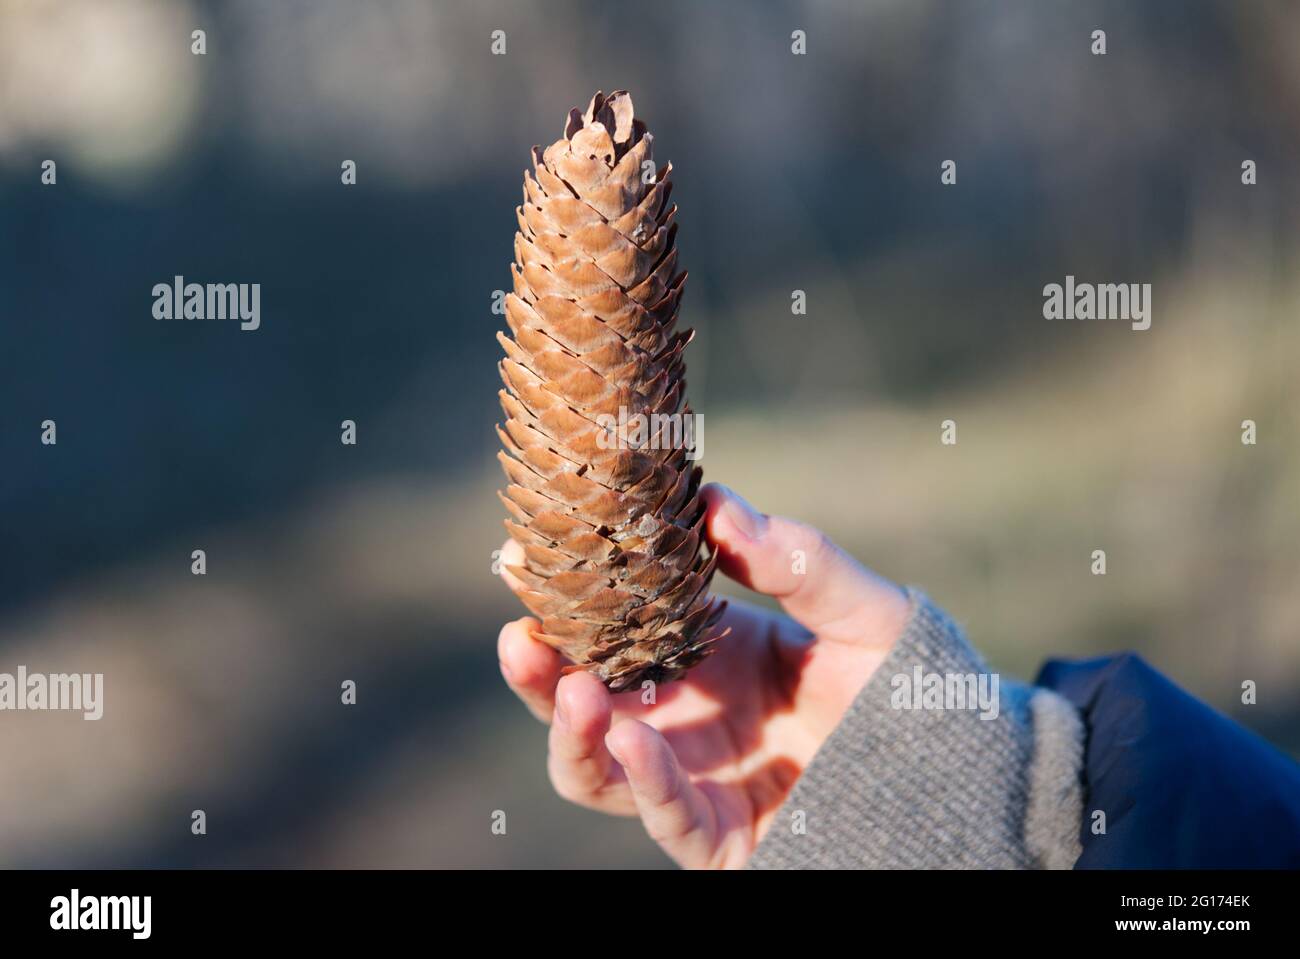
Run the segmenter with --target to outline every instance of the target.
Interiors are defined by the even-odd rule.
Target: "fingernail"
[[[757,511],[742,497],[727,487],[728,496],[723,507],[724,512],[741,533],[752,540],[760,539],[766,531],[768,523],[767,517]]]
[[[568,725],[568,718],[567,713],[562,696],[557,696],[555,701],[554,714],[556,721],[564,725]]]
[[[607,740],[606,745],[608,751],[615,761],[621,766],[626,767],[626,762]]]

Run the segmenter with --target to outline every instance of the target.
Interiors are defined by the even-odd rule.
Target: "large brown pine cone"
[[[652,141],[625,90],[606,97],[598,92],[584,114],[571,110],[562,138],[543,151],[533,147],[534,176],[524,172],[524,203],[517,211],[513,292],[504,302],[511,337],[497,333],[503,347],[501,404],[506,415],[500,458],[510,483],[501,499],[512,516],[505,524],[526,555],[524,564],[507,568],[527,586],[520,599],[543,622],[539,637],[616,690],[677,677],[712,651],[725,604],[708,596],[716,555],[702,556],[704,510],[698,494],[701,472],[664,424],[651,436],[612,432],[605,417],[690,413],[685,397],[683,350],[694,331],[673,332],[686,274],[677,272],[675,205],[669,204],[671,164],[652,174]]]

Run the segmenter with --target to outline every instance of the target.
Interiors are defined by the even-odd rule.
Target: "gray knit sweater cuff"
[[[1081,852],[1083,725],[1074,707],[1052,692],[1005,680],[993,673],[963,637],[959,628],[918,590],[908,590],[913,610],[902,636],[802,774],[749,863],[751,868],[1070,868]]]

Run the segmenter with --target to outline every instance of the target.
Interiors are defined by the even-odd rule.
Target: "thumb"
[[[891,643],[900,635],[911,608],[903,589],[869,571],[815,528],[787,518],[763,515],[728,487],[710,483],[701,491],[707,507],[707,535],[719,554],[719,567],[730,577],[747,588],[778,599],[787,613],[804,627],[824,638],[856,644]]]

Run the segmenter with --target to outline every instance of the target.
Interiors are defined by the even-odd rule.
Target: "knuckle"
[[[675,823],[671,825],[653,825],[647,824],[647,833],[652,840],[658,844],[665,845],[677,843],[690,835],[693,830],[693,826]]]
[[[548,762],[548,777],[553,788],[558,796],[568,802],[581,806],[591,807],[592,795],[588,790],[581,788],[562,766],[562,761],[558,761],[552,752]]]
[[[823,531],[810,527],[809,541],[811,545],[810,552],[818,560],[828,562],[839,558],[841,554],[839,548],[828,535]]]
[[[831,568],[843,554],[828,534],[813,526],[799,521],[792,521],[792,526],[787,536],[788,549],[802,551],[809,572]]]

